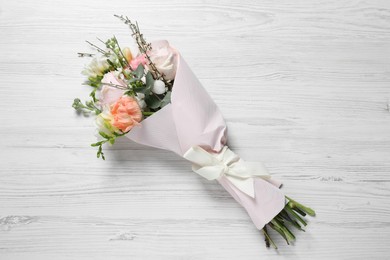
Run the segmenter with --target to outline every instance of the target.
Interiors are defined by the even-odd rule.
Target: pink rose
[[[136,70],[140,64],[144,65],[144,67],[147,63],[146,55],[142,54],[134,58],[130,61],[130,66],[132,70]]]
[[[113,104],[110,111],[113,117],[111,121],[111,124],[123,132],[128,132],[142,120],[142,112],[140,108],[136,99],[132,97],[128,96],[122,96],[117,102]]]
[[[109,105],[113,104],[115,102],[124,94],[124,90],[116,88],[112,86],[109,86],[109,84],[120,85],[118,86],[126,87],[126,83],[122,80],[118,79],[113,72],[109,72],[104,75],[104,76],[101,82],[103,83],[103,84],[100,95],[99,100],[102,106]]]
[[[169,45],[168,41],[164,40],[152,42],[152,50],[148,54],[151,60],[155,65],[159,72],[164,74],[165,79],[169,80],[173,80],[175,77],[177,67],[177,63],[178,55],[177,51]]]

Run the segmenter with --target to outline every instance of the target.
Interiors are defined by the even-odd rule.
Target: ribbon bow
[[[271,177],[262,163],[252,162],[244,162],[238,155],[233,152],[226,146],[218,153],[210,153],[198,146],[193,146],[182,156],[193,163],[192,170],[208,180],[215,180],[225,176],[234,185],[240,190],[249,196],[255,199],[254,182],[254,178],[260,178],[269,181]],[[277,187],[279,185],[274,182]]]

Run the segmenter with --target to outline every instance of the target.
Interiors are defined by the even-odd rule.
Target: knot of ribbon
[[[238,155],[233,152],[226,146],[218,153],[210,153],[199,146],[193,146],[182,156],[193,163],[192,170],[208,180],[217,180],[223,176],[229,179],[232,184],[250,197],[255,198],[254,183],[254,178],[261,178],[269,181],[271,177],[262,163],[254,162],[244,162]]]

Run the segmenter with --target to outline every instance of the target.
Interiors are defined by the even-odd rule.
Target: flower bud
[[[152,90],[153,93],[160,95],[160,94],[164,94],[166,92],[165,90],[165,86],[164,82],[160,80],[156,80],[154,83]]]
[[[129,63],[132,59],[133,58],[132,55],[130,48],[127,47],[122,50],[124,51],[122,51],[124,56]]]

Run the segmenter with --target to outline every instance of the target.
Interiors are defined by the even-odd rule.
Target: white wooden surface
[[[0,259],[301,259],[385,259],[389,257],[390,227],[390,1],[244,1],[168,1],[146,0],[138,1],[48,1],[0,1]],[[318,216],[311,220],[306,233],[299,233],[295,246],[288,247],[278,238],[279,252],[264,247],[262,235],[255,229],[245,212],[217,183],[205,181],[190,171],[190,165],[173,154],[122,141],[106,152],[107,161],[98,160],[89,144],[95,140],[92,122],[76,115],[70,106],[74,97],[86,97],[89,89],[81,84],[83,77],[80,72],[87,60],[76,57],[78,51],[91,51],[83,41],[116,35],[124,45],[132,43],[127,28],[113,17],[114,13],[127,15],[137,20],[149,40],[166,38],[179,49],[221,109],[228,123],[231,147],[245,159],[263,161],[274,175],[284,180],[284,192],[316,209]]]

